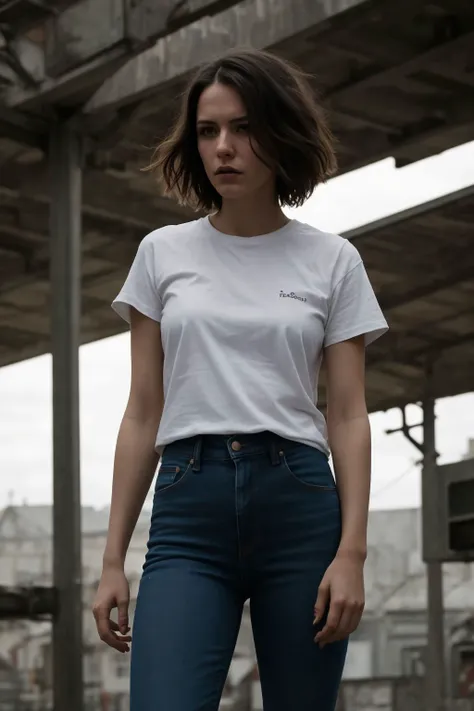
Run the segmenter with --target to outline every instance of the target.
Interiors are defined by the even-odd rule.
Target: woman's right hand
[[[120,565],[116,567],[104,567],[92,609],[100,638],[105,643],[123,653],[128,652],[131,636],[126,636],[130,629],[128,622],[128,611],[130,595],[129,585],[123,569]],[[110,618],[111,609],[118,607],[118,624]]]

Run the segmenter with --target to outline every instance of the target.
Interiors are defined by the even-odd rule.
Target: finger
[[[129,651],[129,643],[131,640],[131,636],[118,636],[117,633],[109,629],[105,631],[100,633],[100,638],[108,645],[116,649],[121,652]]]
[[[351,627],[354,614],[354,609],[346,605],[343,610],[337,627],[332,634],[328,636],[326,643],[330,644],[330,643],[341,640],[346,639],[349,635],[351,631]]]
[[[353,611],[349,628],[349,634],[352,634],[358,627],[360,623],[363,614],[364,606],[363,604],[357,604],[353,610]]]
[[[344,605],[342,601],[331,601],[328,615],[326,623],[321,631],[316,635],[315,640],[317,642],[323,647],[327,644],[328,640],[337,628],[343,611]]]
[[[346,639],[356,630],[359,625],[363,612],[364,605],[356,602],[353,602],[346,604],[337,629],[333,635],[328,639],[327,643],[332,643],[332,642]]]
[[[120,628],[118,624],[114,620],[110,620],[110,628],[115,631],[118,632],[120,631]],[[129,631],[131,627],[127,627],[125,633]]]
[[[117,605],[118,609],[118,622],[120,630],[123,634],[129,629],[128,614],[128,599],[123,599],[118,601]]]
[[[316,602],[314,608],[314,620],[313,624],[315,625],[319,623],[323,617],[328,605],[329,599],[329,586],[322,584],[319,587]]]
[[[118,623],[111,619],[109,619],[108,630],[111,634],[113,634],[116,639],[121,642],[126,641],[131,641],[131,636],[126,636],[121,633],[119,627]],[[118,632],[121,634],[114,634]]]
[[[96,625],[100,639],[110,646],[122,652],[128,651],[129,647],[128,642],[131,642],[131,637],[119,637],[112,628],[118,625],[109,618],[110,611],[107,606],[95,608],[94,610],[94,615],[96,619]]]
[[[115,633],[109,633],[111,634],[103,638],[103,641],[109,646],[113,648],[122,653],[129,652],[130,648],[128,641],[125,641],[125,638],[118,638]]]

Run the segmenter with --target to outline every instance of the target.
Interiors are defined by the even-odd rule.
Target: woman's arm
[[[325,355],[327,382],[327,397],[328,409],[327,418],[329,442],[332,453],[336,478],[341,502],[342,518],[342,535],[339,551],[365,560],[367,549],[367,531],[371,468],[371,443],[370,428],[365,396],[365,357],[364,336],[330,346],[326,350]]]
[[[323,646],[327,643],[346,638],[359,624],[364,605],[363,568],[367,551],[367,532],[371,466],[371,447],[370,428],[365,397],[365,353],[364,336],[329,346],[325,351],[328,413],[327,417],[329,441],[332,452],[336,478],[341,504],[342,530],[340,543],[335,559],[326,572],[319,589],[315,609],[315,623],[320,621],[329,604],[329,610],[326,624],[314,639]]]
[[[154,450],[156,435],[163,409],[163,355],[160,325],[131,307],[131,387],[128,401],[119,432],[116,447],[114,466],[111,506],[107,539],[103,562],[105,567],[123,567],[128,546],[153,478],[160,457]]]

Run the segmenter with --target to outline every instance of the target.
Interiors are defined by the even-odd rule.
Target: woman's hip
[[[302,561],[319,557],[324,564],[334,555],[340,536],[340,509],[338,492],[325,454],[307,445],[286,440],[270,433],[259,433],[255,435],[204,436],[176,442],[165,448],[159,473],[156,482],[151,520],[148,557],[191,554],[241,565],[258,565],[270,561],[274,564],[289,559]]]

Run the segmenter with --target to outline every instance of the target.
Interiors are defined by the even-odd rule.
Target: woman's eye
[[[201,136],[209,136],[213,134],[214,129],[211,127],[201,127],[198,132],[198,135]]]
[[[198,128],[198,135],[202,137],[212,137],[217,135],[217,129],[211,126],[204,126]],[[235,129],[236,133],[237,132],[249,133],[249,124],[239,124]]]

